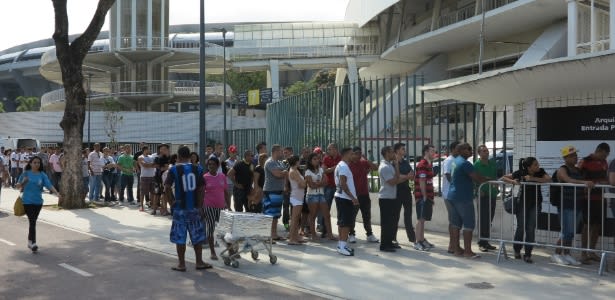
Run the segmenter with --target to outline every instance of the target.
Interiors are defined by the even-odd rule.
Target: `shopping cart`
[[[277,263],[277,256],[273,255],[272,250],[271,229],[273,217],[261,214],[233,212],[225,210],[220,213],[220,221],[216,227],[215,236],[225,245],[227,245],[226,249],[221,252],[221,256],[225,265],[229,265],[235,268],[239,267],[239,262],[240,254],[250,252],[251,256],[254,261],[258,260],[259,254],[256,247],[262,244],[263,248],[267,250],[271,264]]]

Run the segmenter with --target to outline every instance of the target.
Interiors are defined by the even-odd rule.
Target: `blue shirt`
[[[471,163],[461,156],[458,156],[453,160],[451,170],[452,178],[451,183],[447,197],[447,200],[452,201],[469,202],[473,201],[473,187],[474,187],[472,179],[470,176],[471,173],[475,172],[474,167]]]
[[[170,185],[174,183],[175,189],[175,193],[174,193],[176,201],[173,208],[176,209],[187,210],[191,210],[198,207],[197,201],[203,201],[203,199],[198,199],[198,191],[203,185],[203,176],[204,170],[200,165],[195,167],[191,164],[178,164],[171,167],[169,171],[169,175],[166,180],[165,185]],[[179,168],[181,168],[181,176],[179,176]],[[193,171],[196,167],[196,173]]]
[[[50,190],[52,189],[52,184],[46,174],[42,172],[35,173],[31,171],[26,171],[19,177],[18,182],[22,182],[24,179],[24,177],[28,177],[28,181],[23,188],[23,196],[22,198],[23,204],[42,205],[43,203],[42,193],[43,191],[43,186]]]

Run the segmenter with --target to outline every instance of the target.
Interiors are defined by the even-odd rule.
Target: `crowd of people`
[[[272,242],[288,239],[288,245],[299,245],[324,239],[337,241],[336,251],[343,256],[354,256],[352,244],[356,243],[355,221],[360,211],[367,242],[379,244],[380,252],[394,252],[401,248],[397,236],[402,207],[406,237],[416,250],[427,251],[435,247],[425,236],[425,222],[432,220],[435,198],[433,161],[437,157],[434,145],[425,145],[413,169],[406,153],[406,145],[402,143],[382,147],[380,164],[365,157],[360,146],[340,148],[334,143],[329,144],[324,151],[321,147],[305,148],[296,156],[292,147],[272,145],[269,154],[265,142],[256,146],[256,154],[247,148],[239,158],[237,147],[231,145],[226,152],[222,144],[207,146],[203,160],[186,146],[181,146],[176,154],[171,154],[168,144],[159,144],[154,154],[143,142],[134,156],[130,144],[113,151],[94,143],[92,151],[84,148],[82,168],[84,186],[89,201],[126,202],[152,214],[172,215],[171,241],[177,245],[179,264],[173,269],[185,272],[184,256],[188,234],[197,256],[197,268],[211,268],[202,259],[202,244],[208,241],[211,260],[218,259],[215,249],[213,235],[221,210],[226,209],[242,212],[262,213],[274,217],[271,232]],[[551,201],[558,209],[562,224],[559,246],[550,259],[559,264],[581,264],[600,259],[592,252],[583,252],[579,262],[570,252],[575,232],[575,220],[584,220],[582,247],[595,248],[606,209],[603,205],[602,190],[593,188],[597,184],[615,184],[615,160],[608,166],[609,144],[601,143],[593,153],[578,161],[576,148],[568,145],[560,150],[563,164],[553,175],[546,174],[535,157],[521,158],[518,171],[499,177],[488,147],[479,145],[475,163],[468,161],[475,153],[468,143],[455,142],[450,145],[451,153],[442,163],[443,184],[441,190],[448,216],[449,253],[471,259],[481,257],[471,250],[474,228],[479,227],[478,248],[484,252],[497,249],[488,242],[496,205],[495,200],[501,191],[497,185],[480,184],[493,179],[521,186],[518,206],[523,207],[515,213],[517,224],[513,240],[521,242],[514,245],[515,258],[532,264],[532,245],[535,241],[537,211],[541,212],[542,194],[535,183],[559,182],[581,184],[592,191],[588,200],[582,188],[564,187],[558,191],[550,191],[563,195],[559,201]],[[4,184],[24,189],[24,202],[30,223],[29,248],[36,250],[35,223],[42,201],[39,191],[44,186],[54,193],[58,193],[63,166],[62,149],[35,152],[27,148],[22,151],[4,151],[0,172]],[[379,182],[378,200],[381,224],[380,239],[374,234],[371,224],[371,203],[369,178],[375,178],[376,171]],[[337,237],[334,233],[330,212],[334,202],[336,207]],[[285,237],[277,231],[279,218],[289,234]],[[132,192],[136,180],[137,196]],[[413,222],[413,208],[417,222]]]

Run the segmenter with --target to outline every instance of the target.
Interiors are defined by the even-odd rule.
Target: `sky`
[[[241,22],[310,21],[342,21],[349,0],[205,0],[205,13],[206,23]],[[0,51],[18,45],[51,37],[54,29],[54,12],[51,0],[2,0],[0,4]],[[89,23],[98,1],[94,0],[68,0],[69,28],[70,34],[75,34],[83,32]],[[199,24],[200,8],[199,0],[170,0],[170,24]],[[106,22],[102,31],[108,30],[108,22]]]

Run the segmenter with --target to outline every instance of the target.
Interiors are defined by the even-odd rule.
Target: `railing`
[[[232,60],[236,61],[256,59],[283,58],[307,58],[351,56],[372,55],[378,55],[377,45],[373,44],[361,44],[357,45],[320,46],[290,47],[265,47],[243,48],[232,48],[231,55]]]
[[[119,45],[117,45],[117,39],[110,39],[111,49],[116,50],[132,50],[136,49],[140,50],[145,49],[160,49],[160,50],[169,48],[168,44],[169,40],[168,38],[152,37],[149,40],[147,36],[137,36],[135,37],[130,36],[126,37],[121,37]]]
[[[497,263],[503,257],[507,258],[506,244],[514,245],[517,256],[522,246],[531,252],[534,246],[556,249],[552,257],[553,261],[560,264],[581,264],[575,259],[570,257],[570,251],[582,251],[585,257],[591,257],[591,253],[598,253],[600,264],[597,272],[602,275],[606,266],[606,254],[615,255],[613,244],[607,245],[607,236],[613,235],[613,231],[607,232],[614,220],[607,219],[609,206],[615,215],[615,194],[610,192],[615,186],[597,185],[592,189],[588,189],[584,184],[521,182],[518,186],[499,181],[491,181],[481,184],[478,190],[483,191],[489,186],[499,188],[499,193],[497,197],[493,194],[480,196],[477,204],[478,216],[478,234],[481,241],[491,241],[499,244]],[[576,235],[579,231],[577,227],[581,219],[586,224],[592,224],[583,230],[580,240],[576,239]],[[511,205],[497,204],[496,199],[506,200]],[[550,232],[558,232],[560,238],[556,240]],[[536,230],[547,233],[540,235],[535,235]],[[600,232],[594,232],[598,226]],[[591,237],[592,231],[595,236]]]
[[[440,16],[437,22],[437,28],[434,28],[434,30],[457,23],[475,16],[476,15],[481,13],[481,8],[479,7],[477,8],[475,3],[474,3],[467,6],[451,12]],[[489,11],[509,4],[519,0],[486,0],[485,5],[485,11]]]
[[[123,82],[103,83],[98,83],[92,88],[102,90],[109,90],[109,92],[92,91],[89,97],[94,100],[108,97],[155,96],[167,95],[172,96],[199,96],[199,81],[121,81]],[[66,97],[64,89],[63,88],[43,94],[41,98],[41,107],[59,102],[64,102]],[[205,89],[206,95],[217,96],[224,96],[224,90],[221,83],[211,82],[207,82]],[[227,95],[231,95],[232,91],[227,88]]]

